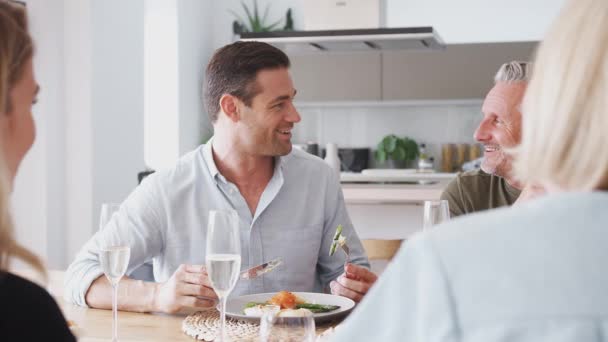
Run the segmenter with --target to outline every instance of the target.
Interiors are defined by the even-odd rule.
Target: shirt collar
[[[218,170],[213,158],[212,151],[212,146],[213,138],[212,136],[204,146],[202,151],[204,160],[207,167],[212,178],[216,180],[217,182],[217,177],[221,175]],[[225,182],[225,178],[223,181]]]
[[[220,174],[214,161],[212,153],[213,136],[208,141],[203,147],[202,154],[203,152],[203,157],[212,178],[216,180],[218,179],[225,183],[228,183],[224,176]],[[274,175],[282,175],[282,171],[284,167],[286,160],[290,157],[291,153],[285,156],[279,156],[274,158],[275,163],[274,168]]]

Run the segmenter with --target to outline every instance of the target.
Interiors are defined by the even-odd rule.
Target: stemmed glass
[[[314,342],[316,338],[315,324],[313,314],[305,311],[301,313],[301,316],[295,317],[282,317],[275,313],[267,310],[262,316],[260,322],[260,340],[263,342],[284,342],[288,341],[309,342]]]
[[[423,229],[427,229],[433,226],[441,223],[450,219],[450,216],[448,202],[447,200],[439,200],[437,201],[425,201],[424,204]]]
[[[112,328],[113,334],[112,341],[118,341],[118,323],[117,302],[119,282],[126,272],[129,263],[130,255],[130,248],[126,238],[122,237],[119,229],[104,229],[110,221],[112,217],[119,209],[121,205],[110,203],[104,203],[101,208],[100,221],[100,248],[99,255],[102,268],[112,287],[112,301],[113,319]]]
[[[238,214],[233,210],[229,209],[227,210],[211,210],[209,213],[206,242],[206,266],[211,284],[220,301],[221,331],[221,342],[226,341],[225,321],[226,303],[228,296],[235,286],[237,281],[241,265],[241,250],[240,245],[239,222]]]

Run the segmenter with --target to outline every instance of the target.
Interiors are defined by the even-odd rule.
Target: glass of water
[[[280,313],[269,312],[265,312],[260,319],[260,341],[265,342],[314,342],[316,339],[316,334],[314,316],[310,311],[298,310],[298,316],[292,316],[282,317]]]
[[[115,213],[119,211],[120,205],[111,203],[104,203],[101,208],[100,221],[100,245],[99,256],[101,265],[105,275],[112,286],[112,308],[113,312],[112,335],[112,341],[118,341],[118,319],[117,308],[118,286],[121,279],[124,276],[128,266],[130,257],[130,246],[125,236],[125,232],[120,231],[118,226],[112,228],[108,225],[111,221]],[[112,222],[112,224],[117,224],[117,222]]]
[[[433,226],[441,223],[450,219],[450,216],[448,202],[447,200],[439,200],[437,201],[425,201],[424,204],[423,229],[427,229]]]
[[[241,265],[241,252],[238,214],[233,210],[211,210],[209,213],[206,242],[206,266],[211,284],[220,301],[221,331],[221,341],[226,341],[225,320],[226,302],[228,296],[235,286],[237,281]]]

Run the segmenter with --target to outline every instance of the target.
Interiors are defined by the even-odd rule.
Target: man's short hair
[[[494,80],[496,82],[528,82],[531,77],[532,63],[519,61],[512,61],[502,65],[496,74]]]
[[[211,58],[206,70],[206,82],[204,92],[205,105],[212,124],[217,120],[220,109],[220,99],[225,93],[236,97],[245,103],[245,105],[250,106],[253,98],[262,90],[254,84],[258,71],[265,69],[289,68],[290,62],[286,54],[274,46],[260,42],[244,42],[238,41],[218,49]]]

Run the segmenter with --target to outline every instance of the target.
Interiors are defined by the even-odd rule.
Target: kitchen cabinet
[[[407,50],[372,52],[330,52],[299,54],[291,54],[292,74],[298,94],[298,101],[305,102],[330,101],[382,101],[483,99],[492,85],[494,76],[500,65],[511,60],[530,60],[538,42],[513,42],[511,43],[489,43],[448,45],[444,50],[421,51],[415,50]]]
[[[295,86],[298,92],[297,101],[346,101],[365,100],[376,101],[381,100],[381,54],[376,52],[369,53],[363,52],[339,53],[332,52],[326,53],[293,54],[289,56],[291,61],[291,71]]]
[[[533,42],[511,43],[458,44],[447,46],[444,51],[387,51],[382,54],[383,73],[382,78],[382,100],[402,100],[406,99],[425,100],[458,99],[483,99],[494,83],[493,79],[500,65],[513,60],[530,61],[537,43]]]

